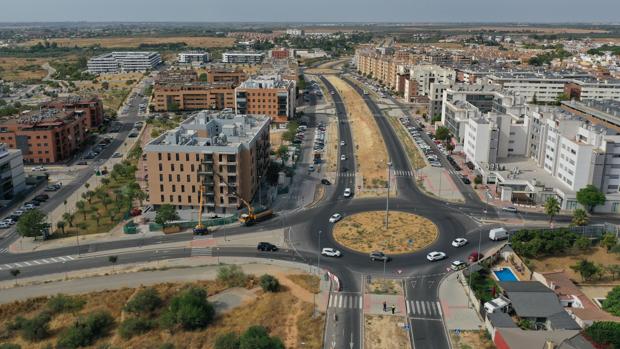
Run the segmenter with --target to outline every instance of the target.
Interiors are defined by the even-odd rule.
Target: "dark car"
[[[331,185],[331,182],[327,179],[321,179],[321,183],[325,185]]]
[[[81,160],[83,161],[79,161],[75,164],[78,165],[88,165],[88,163],[89,162],[85,161]]]
[[[36,207],[40,206],[40,202],[36,200],[31,200],[33,201],[26,202],[26,204],[30,204]]]
[[[461,178],[464,184],[471,184],[471,182],[469,178],[465,176],[464,176]]]
[[[267,242],[260,242],[257,247],[257,250],[264,251],[276,251],[278,250],[277,246]]]
[[[372,261],[389,261],[389,257],[382,252],[378,251],[372,251],[369,256]]]
[[[44,202],[47,201],[49,199],[49,195],[45,194],[40,194],[36,196],[32,199],[40,202]]]

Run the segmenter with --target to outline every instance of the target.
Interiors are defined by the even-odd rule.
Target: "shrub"
[[[2,343],[4,344],[0,344],[0,349],[21,349],[21,346],[17,344],[9,343]]]
[[[620,286],[616,286],[608,293],[605,300],[603,301],[602,306],[604,310],[616,316],[620,316]]]
[[[238,334],[234,332],[230,332],[225,334],[224,334],[217,337],[215,342],[214,349],[239,349],[240,345],[240,339]]]
[[[51,319],[51,314],[44,312],[40,314],[29,320],[24,320],[21,325],[20,332],[23,339],[30,341],[38,341],[44,339],[49,336],[49,323]]]
[[[247,277],[239,266],[235,265],[229,265],[227,266],[223,266],[218,269],[217,276],[217,280],[223,283],[229,287],[244,287],[247,281]]]
[[[129,318],[122,322],[119,327],[119,335],[124,339],[129,339],[136,335],[142,334],[148,332],[154,327],[154,323],[150,320],[141,318]]]
[[[602,322],[595,322],[585,330],[586,335],[598,344],[605,345],[611,345],[612,348],[620,348],[620,323],[608,321]]]
[[[58,294],[48,300],[46,306],[48,310],[51,314],[68,313],[68,312],[73,313],[78,311],[82,309],[86,301],[77,297],[73,297],[62,294]]]
[[[265,328],[261,326],[251,326],[246,332],[241,335],[239,349],[284,349],[284,346],[281,340],[277,337],[270,337]]]
[[[72,349],[91,345],[96,340],[104,336],[110,329],[114,322],[113,318],[108,312],[100,311],[89,314],[86,318],[81,317],[70,327],[64,330],[59,336],[57,344],[57,349]]]
[[[214,317],[215,311],[213,307],[207,300],[207,296],[206,291],[202,288],[192,287],[172,299],[169,306],[168,310],[161,315],[160,320],[161,326],[170,330],[179,325],[186,330],[193,330],[203,328],[210,324]]]
[[[151,313],[160,307],[162,303],[162,301],[156,289],[152,288],[147,288],[138,292],[132,299],[128,301],[124,307],[126,311],[137,314],[146,314]]]
[[[280,286],[279,282],[277,278],[273,276],[268,274],[265,274],[260,277],[260,285],[264,292],[277,292],[280,290]]]

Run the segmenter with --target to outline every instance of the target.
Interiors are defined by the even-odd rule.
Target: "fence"
[[[231,216],[222,218],[208,219],[203,221],[202,224],[207,227],[224,225],[233,223],[238,221],[238,215],[236,214]],[[194,228],[198,223],[198,221],[177,221],[168,223],[169,226],[177,226],[183,229],[187,229]],[[155,223],[149,223],[149,231],[159,231],[163,229],[162,225]]]
[[[608,223],[603,223],[599,224],[595,224],[583,226],[571,226],[567,227],[547,228],[540,228],[528,229],[531,230],[536,230],[544,232],[570,231],[578,234],[582,234],[590,238],[599,238],[606,233],[610,233],[615,234],[616,238],[620,237],[620,226],[614,224]],[[515,232],[520,230],[522,229],[516,229]]]

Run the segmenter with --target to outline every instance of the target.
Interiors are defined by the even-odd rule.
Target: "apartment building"
[[[274,75],[268,76],[257,76],[245,81],[235,89],[235,106],[237,114],[254,114],[267,115],[271,117],[274,123],[285,123],[294,116],[296,105],[296,96],[295,81],[287,80],[283,80],[280,76]]]
[[[286,30],[286,35],[295,36],[304,36],[304,30],[297,28],[290,28]]]
[[[597,124],[620,131],[620,101],[610,100],[585,100],[583,101],[571,100],[569,101],[563,101],[561,104],[562,108],[574,114],[582,116],[592,123]]]
[[[271,58],[276,59],[286,59],[288,58],[290,54],[287,48],[280,48],[278,49],[272,49],[270,52],[270,54]]]
[[[30,112],[0,124],[0,142],[5,143],[10,149],[19,149],[23,155],[24,162],[41,164],[46,163],[55,163],[69,159],[78,153],[87,137],[89,130],[88,126],[90,121],[83,110],[40,109],[40,111]]]
[[[229,110],[223,111],[201,111],[188,118],[177,128],[164,134],[148,143],[144,148],[149,176],[149,202],[155,205],[170,204],[182,208],[194,209],[199,205],[201,192],[206,212],[234,213],[243,206],[242,199],[250,203],[258,188],[259,180],[265,175],[269,162],[270,149],[269,134],[271,119],[266,116],[238,115]]]
[[[195,110],[219,110],[235,107],[235,88],[233,83],[225,82],[212,83],[204,82],[191,82],[187,83],[176,83],[156,84],[153,93],[152,105],[155,111],[160,112],[190,111]]]
[[[162,61],[160,54],[156,52],[148,52],[113,52],[100,55],[89,59],[87,64],[89,72],[94,74],[109,73],[132,72],[144,72],[153,69],[163,62]]]
[[[390,89],[395,89],[397,85],[397,77],[399,70],[401,71],[413,61],[408,60],[409,56],[399,52],[393,53],[385,51],[382,53],[373,48],[367,48],[356,49],[356,53],[354,59],[357,69],[362,75],[369,75]]]
[[[210,65],[206,70],[207,78],[207,82],[211,83],[228,82],[233,84],[237,86],[244,81],[247,80],[248,76],[246,72],[240,69],[226,66]]]
[[[264,53],[260,52],[236,52],[230,51],[232,52],[227,52],[223,53],[222,58],[222,62],[232,64],[260,64],[264,57]]]
[[[210,54],[205,51],[191,51],[187,52],[183,52],[178,54],[178,63],[183,64],[200,65],[204,65],[210,61]]]
[[[85,127],[90,130],[98,128],[104,122],[104,113],[102,100],[94,96],[90,97],[71,96],[67,97],[58,98],[40,105],[41,110],[51,109],[73,111],[79,111],[84,115],[83,118],[85,122]]]
[[[0,201],[9,201],[15,198],[15,195],[25,190],[26,189],[23,159],[20,149],[9,149],[6,144],[0,143]]]

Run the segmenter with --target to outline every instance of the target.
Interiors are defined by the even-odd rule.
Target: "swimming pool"
[[[498,269],[493,271],[494,274],[498,281],[520,281],[511,269],[507,267],[503,267],[505,268]]]

